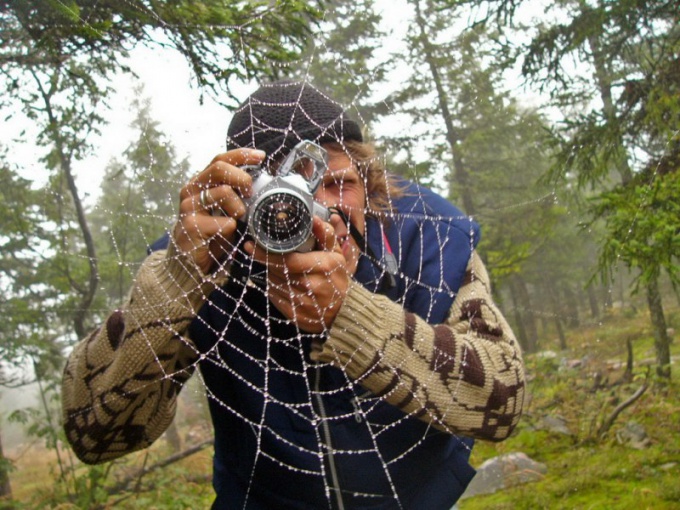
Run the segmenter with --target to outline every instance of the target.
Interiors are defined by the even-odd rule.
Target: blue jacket
[[[350,381],[341,369],[311,362],[309,356],[312,335],[301,333],[268,302],[261,290],[245,283],[248,275],[248,261],[238,259],[232,266],[232,278],[224,287],[213,292],[191,325],[188,333],[202,354],[200,367],[207,391],[215,431],[214,484],[217,495],[213,509],[309,509],[338,508],[338,493],[346,509],[450,509],[475,474],[468,461],[472,440],[445,434],[404,413]],[[463,278],[471,252],[478,240],[478,226],[443,198],[420,186],[409,184],[404,197],[393,201],[397,213],[384,230],[375,219],[367,219],[366,240],[377,260],[362,254],[355,279],[371,291],[378,292],[384,279],[385,237],[398,262],[397,284],[385,293],[394,301],[433,324],[444,322]]]

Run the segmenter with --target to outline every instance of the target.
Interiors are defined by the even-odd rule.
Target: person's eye
[[[346,178],[341,175],[336,174],[332,174],[330,179],[326,182],[327,187],[333,187],[341,189],[346,186],[348,181],[347,182]]]

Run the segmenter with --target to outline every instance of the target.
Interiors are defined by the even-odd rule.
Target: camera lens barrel
[[[312,194],[308,190],[306,182],[301,176],[295,174],[284,177],[272,177],[262,173],[253,184],[254,194],[246,203],[248,210],[247,221],[250,234],[256,242],[269,251],[276,253],[286,253],[294,251],[311,251],[315,245],[315,240],[312,234],[313,215],[317,215],[327,222],[330,215],[324,206],[314,201]]]
[[[262,194],[252,206],[249,221],[250,233],[258,243],[270,251],[278,253],[285,253],[298,250],[311,236],[313,214],[305,198],[293,190],[279,188],[270,190]]]
[[[255,241],[267,250],[276,253],[286,253],[294,251],[310,251],[314,249],[315,240],[312,234],[313,215],[318,215],[327,222],[331,214],[323,205],[314,201],[313,195],[318,187],[328,164],[327,152],[320,146],[310,141],[303,140],[294,147],[277,170],[277,176],[273,177],[258,165],[250,165],[241,167],[253,177],[253,195],[246,201],[248,230]],[[308,175],[299,169],[312,171]]]

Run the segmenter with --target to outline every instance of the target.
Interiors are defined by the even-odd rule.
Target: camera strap
[[[357,245],[367,256],[374,265],[384,273],[377,292],[383,294],[396,287],[396,276],[398,272],[398,267],[396,259],[385,233],[382,233],[383,243],[383,256],[382,261],[377,257],[375,253],[371,248],[366,239],[352,223],[345,212],[335,207],[328,208],[331,214],[338,214],[347,226],[351,236],[355,241]]]

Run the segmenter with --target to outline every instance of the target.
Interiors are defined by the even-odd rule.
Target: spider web
[[[468,458],[472,440],[453,434],[451,417],[473,403],[457,398],[466,382],[465,369],[476,357],[462,340],[458,351],[434,347],[426,356],[419,353],[421,338],[414,338],[415,319],[398,320],[413,314],[434,325],[446,322],[478,240],[474,221],[430,191],[384,171],[370,179],[384,180],[389,207],[376,209],[369,193],[369,177],[360,171],[364,193],[361,215],[366,216],[365,242],[354,240],[361,251],[357,271],[349,277],[364,290],[359,301],[368,308],[374,300],[379,310],[393,310],[380,319],[361,308],[345,312],[344,304],[331,328],[314,334],[298,326],[296,307],[287,319],[271,301],[270,261],[257,262],[243,249],[248,230],[242,226],[214,261],[216,269],[206,276],[193,267],[192,254],[179,251],[171,231],[161,240],[144,237],[156,261],[161,257],[168,271],[143,275],[149,263],[133,279],[133,291],[126,320],[126,335],[120,350],[133,349],[125,344],[133,335],[137,351],[130,359],[125,381],[81,413],[101,414],[111,408],[123,411],[145,403],[133,401],[140,393],[159,391],[173,398],[192,371],[207,395],[215,433],[215,472],[218,494],[244,493],[237,506],[244,508],[272,508],[278,505],[293,508],[350,508],[367,505],[389,508],[413,508],[415,498],[423,498],[421,480],[439,479],[442,502],[453,501],[448,489],[466,481],[466,474],[447,472],[450,457]],[[368,388],[373,368],[389,355],[392,343],[409,344],[407,356],[382,364],[390,381],[377,390]],[[322,361],[315,354],[339,329],[338,336],[353,334],[359,339],[343,353],[330,352]],[[163,221],[163,214],[150,209],[141,215],[126,214],[126,229],[146,233],[148,220]],[[138,266],[128,264],[124,246],[117,244],[114,223],[108,225],[118,259],[134,274]],[[410,372],[409,357],[426,357],[429,369],[416,377]],[[451,402],[430,402],[429,388],[447,386]],[[281,126],[269,126],[266,119],[252,117],[249,129],[281,133]],[[183,176],[174,176],[162,183],[170,197],[187,182]],[[200,295],[198,315],[187,320],[186,297]],[[374,164],[381,156],[359,163],[352,155],[353,148],[336,139],[355,167]],[[116,313],[105,321],[110,341],[120,319]],[[294,110],[311,124],[318,123],[299,103]],[[337,202],[324,206],[344,207],[342,188]],[[298,141],[306,138],[292,129],[287,134]],[[179,282],[182,268],[193,283]],[[281,286],[293,290],[297,282],[290,279]],[[329,283],[341,269],[335,268],[327,273]],[[324,315],[324,304],[315,302],[319,317]],[[115,212],[99,206],[99,215]],[[355,103],[345,106],[347,112],[355,110]],[[248,103],[236,114],[250,111]],[[305,78],[304,86],[315,87]]]
[[[215,476],[222,494],[243,490],[242,508],[305,507],[349,508],[364,505],[382,505],[386,508],[410,508],[420,488],[413,483],[436,475],[451,455],[469,456],[471,440],[451,434],[447,419],[467,404],[454,403],[465,380],[464,368],[473,360],[465,343],[456,355],[437,349],[430,355],[431,370],[414,385],[407,357],[387,367],[392,382],[381,391],[372,391],[364,385],[376,360],[360,361],[375,350],[377,332],[390,331],[390,342],[405,342],[402,324],[374,322],[374,317],[345,316],[365,335],[347,354],[318,362],[313,355],[341,325],[319,333],[309,333],[298,326],[295,307],[291,318],[286,318],[270,300],[269,261],[255,262],[242,246],[247,235],[242,228],[230,248],[217,256],[215,273],[205,276],[188,267],[194,286],[168,294],[161,275],[147,283],[134,279],[135,322],[127,324],[145,347],[143,365],[129,371],[138,393],[159,386],[172,395],[194,370],[208,398],[216,437]],[[433,206],[439,199],[423,188],[403,182],[404,191],[399,193],[387,169],[381,177],[388,185],[389,209],[372,209],[370,196],[365,195],[366,239],[354,280],[371,293],[361,295],[385,308],[384,293],[402,314],[412,313],[435,325],[446,320],[477,242],[476,223],[453,207]],[[191,254],[173,251],[174,240],[170,234],[162,240],[145,239],[155,252],[151,257],[161,254],[173,280],[177,268],[191,266]],[[452,405],[434,410],[421,389],[439,385],[441,374],[449,365],[458,367],[448,373]],[[167,310],[185,309],[189,294],[200,294],[202,305],[186,331],[178,329],[177,322],[188,318],[170,314]],[[131,399],[127,389],[116,390],[88,410],[96,414],[111,408],[125,409]],[[164,218],[151,210],[140,219],[130,213],[127,228],[144,232],[143,220]],[[416,403],[402,409],[388,401],[397,393],[402,401]],[[125,253],[112,234],[112,242],[122,264],[127,264]],[[157,348],[159,335],[174,343],[173,349]],[[176,351],[191,352],[189,363],[173,358]],[[107,334],[116,329],[116,314],[107,319]],[[185,183],[174,178],[163,184],[176,190]],[[390,347],[386,344],[376,350],[377,359],[385,357]],[[266,122],[259,117],[250,123],[260,129]],[[395,279],[395,287],[383,291],[384,282]],[[449,259],[453,252],[462,254],[456,262]],[[342,192],[338,202],[328,206],[343,207]],[[390,252],[394,252],[396,267],[391,266]],[[318,313],[322,317],[324,305],[317,303]],[[296,287],[291,279],[283,287]],[[339,141],[345,153],[353,152]],[[455,475],[445,474],[453,482]]]
[[[465,396],[465,369],[474,363],[475,352],[465,344],[455,357],[441,350],[434,353],[431,371],[418,381],[419,389],[437,386],[441,368],[452,365],[458,369],[449,371],[451,406],[432,411],[422,393],[413,389],[406,356],[388,365],[392,383],[385,392],[367,389],[371,366],[363,358],[371,352],[381,361],[389,355],[387,343],[376,350],[371,340],[385,331],[394,333],[392,344],[398,343],[405,327],[388,321],[368,321],[355,311],[333,327],[345,334],[355,325],[365,334],[346,354],[315,362],[313,353],[334,334],[333,329],[312,334],[297,326],[294,318],[286,319],[268,297],[270,286],[267,263],[256,264],[243,248],[243,230],[232,247],[217,257],[219,283],[215,289],[215,276],[192,273],[193,285],[178,292],[166,292],[168,281],[156,274],[144,283],[136,277],[140,264],[130,261],[128,249],[115,232],[120,223],[104,223],[118,263],[135,286],[135,317],[126,317],[126,328],[136,330],[143,349],[125,358],[134,380],[134,392],[120,386],[79,412],[79,417],[129,411],[134,395],[163,391],[173,398],[181,386],[178,418],[187,410],[184,403],[207,395],[220,453],[214,474],[223,483],[233,483],[245,495],[237,506],[241,508],[350,508],[360,505],[383,504],[385,508],[411,508],[418,489],[412,482],[440,476],[443,452],[458,451],[468,456],[471,442],[446,423]],[[386,292],[394,307],[405,315],[412,312],[433,325],[443,323],[460,286],[449,279],[451,244],[467,256],[476,257],[476,221],[459,212],[430,210],[426,205],[434,198],[421,188],[410,188],[406,203],[401,196],[390,197],[391,210],[374,210],[369,204],[361,211],[368,216],[373,251],[362,250],[360,271],[352,278],[371,294],[364,304],[386,306],[383,285],[392,275],[397,281],[396,290]],[[476,217],[486,230],[489,218],[507,215],[507,223],[530,221],[538,205],[571,207],[560,202],[561,190],[541,190],[485,203]],[[125,215],[125,229],[136,232],[154,251],[150,258],[161,256],[173,241],[150,233],[148,225],[153,222],[155,233],[176,220],[176,214],[151,206],[143,212],[129,211]],[[535,301],[524,306],[513,297],[507,312],[527,313],[538,319],[578,323],[578,307],[565,311]],[[177,192],[187,181],[189,174],[177,175],[156,181],[163,189],[160,198],[147,195],[149,204],[175,204]],[[179,325],[176,309],[187,310],[187,295],[201,294],[199,316]],[[355,98],[343,106],[351,116],[361,121],[361,86]],[[125,190],[119,191],[119,204],[96,207],[101,216],[114,215],[125,201]],[[414,128],[410,134],[423,145],[436,146],[440,141]],[[169,254],[167,266],[191,266],[185,254]],[[386,236],[399,265],[392,273],[382,238]],[[444,192],[442,172],[426,184]],[[110,331],[118,331],[117,311],[103,325]],[[405,410],[394,404],[394,394],[415,404]],[[629,229],[631,237],[644,213],[642,207]],[[174,345],[169,350],[157,344],[158,334]],[[141,327],[140,316],[154,319],[153,327]],[[387,164],[382,178],[389,180],[393,169]],[[350,72],[341,61],[330,67]],[[436,268],[424,277],[419,268]],[[326,51],[322,42],[314,60]],[[432,259],[431,246],[437,246],[437,254]],[[612,295],[593,299],[611,301]],[[455,484],[455,474],[445,474]],[[189,357],[172,357],[179,352]]]
[[[392,477],[421,449],[432,449],[425,444],[441,441],[442,432],[421,421],[416,432],[407,425],[417,418],[398,410],[351,378],[342,366],[310,360],[311,343],[324,341],[328,332],[313,335],[296,326],[294,309],[292,319],[286,319],[267,297],[268,290],[267,265],[256,264],[242,249],[241,239],[237,239],[237,248],[218,262],[230,271],[230,282],[209,294],[196,322],[190,327],[191,345],[198,357],[199,376],[212,408],[213,422],[248,445],[251,456],[242,461],[249,467],[244,508],[261,499],[263,493],[278,497],[305,500],[304,492],[321,490],[329,508],[388,500],[397,508],[402,508],[402,499]],[[404,289],[417,290],[429,295],[444,294],[452,299],[456,294],[440,273],[436,284],[418,280],[418,275],[401,273],[396,275]],[[417,220],[424,231],[452,220],[433,214],[382,212],[391,225]],[[363,282],[374,290],[386,275],[385,260],[363,252],[362,259],[374,269],[375,279]],[[400,239],[394,251],[421,261],[423,246],[408,245]],[[372,492],[362,491],[360,481],[351,477],[353,472],[366,476],[366,466],[370,466]],[[461,250],[473,249],[475,240],[471,220],[462,216],[454,219],[469,224],[470,236]],[[435,228],[440,246],[447,244],[446,230]],[[446,260],[436,262],[437,271],[444,271]],[[459,446],[468,452],[470,443],[460,439]],[[361,449],[346,436],[361,438]],[[423,312],[423,318],[431,318],[432,305]],[[374,220],[368,228],[384,228]],[[399,439],[405,429],[409,435],[408,440]],[[403,367],[393,366],[396,377]],[[375,215],[375,211],[365,210],[366,215]],[[177,374],[169,373],[165,377],[172,378]]]
[[[211,284],[214,275],[196,276],[194,287],[184,292],[200,291],[204,302],[185,336],[176,336],[176,317],[165,314],[185,297],[163,292],[164,282],[135,283],[140,294],[134,298],[139,315],[152,319],[156,327],[137,330],[158,368],[158,376],[143,385],[154,386],[160,381],[183,381],[193,369],[207,395],[216,432],[216,448],[230,451],[215,466],[217,477],[233,479],[235,472],[219,472],[236,465],[236,478],[245,492],[242,508],[272,507],[273,501],[332,508],[381,503],[397,509],[411,506],[405,498],[418,488],[398,486],[394,479],[405,481],[412,470],[438,471],[446,456],[459,449],[469,455],[471,441],[442,431],[442,418],[457,411],[443,408],[438,418],[426,409],[430,403],[423,401],[408,413],[386,401],[395,392],[407,393],[406,401],[420,401],[424,395],[411,389],[411,381],[400,380],[407,367],[397,364],[390,367],[393,384],[382,394],[376,394],[348,374],[347,367],[370,351],[371,328],[393,330],[394,342],[403,332],[395,324],[368,323],[360,325],[367,338],[360,341],[344,362],[312,360],[313,344],[322,345],[331,332],[309,333],[297,326],[295,308],[291,319],[286,318],[269,299],[268,261],[257,263],[242,247],[249,234],[241,227],[231,249],[219,253],[215,274],[230,275],[215,289]],[[450,206],[444,215],[429,203],[433,198],[426,189],[413,186],[393,200],[396,189],[388,188],[392,208],[378,211],[366,204],[366,237],[374,240],[372,249],[363,249],[359,261],[360,284],[371,291],[369,299],[379,299],[382,283],[392,277],[397,285],[387,292],[399,310],[416,313],[431,323],[443,323],[458,291],[450,272],[452,250],[462,253],[460,273],[476,248],[476,223]],[[168,363],[168,351],[156,352],[157,324],[165,324],[163,336],[177,339],[193,355],[190,365],[177,368]],[[444,351],[434,354],[432,371],[418,384],[424,388],[437,383],[438,368],[454,361]],[[192,265],[186,254],[168,251],[167,267]],[[160,240],[147,239],[153,250],[164,250],[175,241],[169,236]],[[462,372],[469,353],[464,345],[459,365]],[[392,250],[399,267],[389,267],[388,251]],[[179,189],[185,183],[173,180],[165,185]],[[408,206],[400,210],[394,208],[401,199]],[[385,169],[382,178],[389,183],[392,178]],[[253,124],[261,127],[264,119],[254,119]],[[326,205],[343,206],[341,191],[339,203]],[[153,296],[142,293],[153,287]],[[455,383],[451,394],[458,394]],[[370,472],[370,484],[364,483]]]

